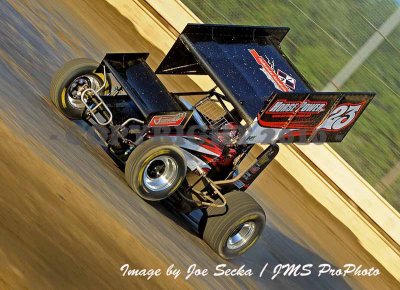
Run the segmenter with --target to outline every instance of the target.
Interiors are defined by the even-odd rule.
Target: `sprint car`
[[[233,258],[243,253],[253,245],[262,233],[266,220],[264,211],[254,198],[245,192],[278,153],[280,143],[341,142],[375,94],[364,92],[316,92],[281,50],[280,44],[289,29],[284,27],[188,24],[157,69],[153,71],[146,62],[149,53],[108,53],[100,63],[87,59],[75,59],[65,64],[55,75],[51,83],[50,94],[52,102],[67,118],[84,120],[92,127],[102,140],[107,151],[125,173],[126,182],[137,195],[148,201],[166,201],[174,210],[185,218],[212,249],[225,259]],[[207,75],[216,85],[208,91],[170,92],[156,75]],[[255,144],[267,145],[257,158],[245,166],[243,161]]]

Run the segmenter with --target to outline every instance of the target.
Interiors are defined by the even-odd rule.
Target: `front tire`
[[[141,197],[146,200],[153,201],[158,201],[166,198],[176,191],[186,177],[186,160],[184,154],[181,149],[168,140],[161,138],[154,138],[145,141],[133,150],[126,163],[125,170],[125,178],[130,187]]]
[[[99,64],[94,60],[83,58],[78,58],[70,61],[64,64],[56,73],[51,81],[50,90],[50,98],[54,105],[69,119],[81,119],[85,108],[79,97],[73,97],[70,92],[71,86],[79,77],[87,76],[86,82],[88,82],[90,87],[94,89],[101,87],[104,81],[104,75],[94,73]]]
[[[224,195],[228,204],[223,208],[207,207],[207,215],[204,227],[203,236],[204,241],[217,253],[222,257],[226,259],[231,259],[242,254],[250,248],[259,238],[265,226],[266,217],[264,212],[260,205],[249,195],[245,192],[237,191],[233,191]]]

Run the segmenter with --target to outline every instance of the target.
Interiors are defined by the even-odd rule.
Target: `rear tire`
[[[84,58],[78,58],[70,61],[64,64],[56,73],[51,81],[50,90],[50,98],[53,103],[64,115],[70,119],[81,119],[85,108],[83,104],[80,100],[74,100],[75,104],[71,102],[72,99],[68,97],[68,87],[77,77],[90,74],[92,76],[101,84],[104,82],[104,74],[95,74],[94,72],[99,65],[96,61]]]
[[[224,208],[207,207],[207,220],[206,218],[203,234],[203,239],[212,249],[222,257],[226,259],[231,259],[242,254],[246,251],[257,241],[261,234],[265,225],[265,213],[259,204],[249,195],[245,192],[237,191],[233,191],[224,195],[228,204]]]
[[[125,170],[125,178],[130,187],[141,197],[146,200],[153,201],[158,201],[166,198],[176,191],[186,177],[186,162],[184,154],[180,148],[167,139],[159,138],[153,138],[140,144],[130,155],[126,163]]]

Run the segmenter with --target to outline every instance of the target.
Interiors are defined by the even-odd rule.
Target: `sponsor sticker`
[[[162,127],[179,126],[182,124],[185,119],[187,114],[185,111],[181,113],[170,115],[157,115],[153,116],[149,124],[149,127]]]
[[[317,114],[325,110],[327,102],[323,101],[292,101],[284,99],[280,99],[275,101],[275,103],[268,109],[268,113],[272,114],[277,113],[281,114],[284,113],[295,113],[298,109],[297,115],[305,114],[309,115],[310,114]]]
[[[255,49],[250,49],[248,50],[255,60],[261,67],[260,69],[274,85],[276,89],[277,89],[283,92],[290,92],[295,90],[296,86],[296,79],[279,69],[276,70],[275,67],[274,62],[268,59],[268,57],[261,57]]]

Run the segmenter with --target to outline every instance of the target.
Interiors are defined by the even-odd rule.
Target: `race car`
[[[126,182],[137,195],[148,201],[163,201],[187,220],[211,248],[225,259],[231,259],[243,253],[253,245],[261,234],[266,222],[266,216],[261,206],[246,191],[278,153],[280,143],[341,142],[375,94],[366,92],[316,92],[284,54],[279,46],[289,29],[282,27],[194,24],[188,24],[154,73],[146,62],[149,53],[108,53],[100,63],[87,59],[75,59],[65,64],[56,74],[51,82],[50,95],[55,106],[68,118],[83,120],[92,126],[103,142],[108,153],[124,171]],[[181,92],[169,92],[159,78],[157,74],[208,75],[216,86],[207,91]],[[269,145],[246,167],[243,161],[255,144]]]

